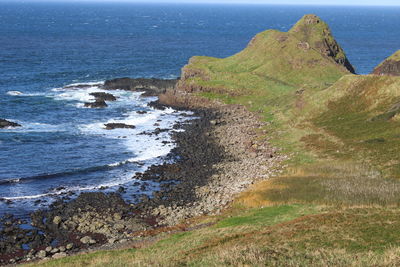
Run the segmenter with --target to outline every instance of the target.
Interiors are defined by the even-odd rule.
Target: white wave
[[[122,134],[124,134],[128,137],[123,139],[128,149],[136,153],[138,156],[123,161],[110,164],[107,166],[114,167],[129,163],[146,163],[136,172],[145,172],[152,164],[161,164],[162,162],[160,158],[167,155],[175,147],[175,143],[164,144],[163,141],[167,141],[172,142],[170,132],[161,133],[157,136],[151,135],[138,135],[138,131],[144,130],[151,131],[158,127],[164,129],[168,128],[172,130],[173,125],[179,121],[183,122],[192,119],[187,117],[180,116],[183,112],[178,112],[172,109],[167,109],[163,111],[159,110],[154,110],[144,116],[135,112],[131,112],[125,120],[118,120],[118,122],[138,122],[137,129],[128,129],[104,130],[104,123],[95,123],[81,126],[81,132],[88,134],[101,134],[111,138],[116,138]],[[112,188],[133,182],[131,173],[117,179],[107,182],[95,185],[80,186],[68,187],[62,190],[41,194],[24,196],[10,197],[1,197],[5,200],[28,200],[41,198],[58,196],[70,192],[78,192],[99,190],[103,188]],[[152,124],[162,117],[162,121],[157,122],[160,126],[155,126]],[[152,187],[158,184],[153,182]],[[150,190],[148,194],[153,193]],[[150,180],[146,182],[152,183]],[[190,114],[190,112],[184,112]]]
[[[12,197],[0,197],[0,199],[5,200],[15,201],[20,200],[29,200],[48,197],[53,197],[62,195],[71,192],[91,191],[98,190],[105,188],[112,188],[124,185],[125,184],[130,183],[136,180],[132,180],[132,174],[128,174],[119,179],[95,185],[79,186],[75,186],[67,187],[61,190],[55,190],[51,192],[47,193],[33,195],[29,195]],[[142,168],[136,172],[145,172],[150,165]],[[147,181],[147,183],[155,185],[156,183],[151,181]]]
[[[117,120],[115,119],[104,122],[98,122],[79,126],[82,133],[90,135],[99,135],[107,138],[120,139],[128,150],[136,154],[137,156],[124,161],[108,164],[112,167],[123,165],[129,163],[141,162],[146,163],[153,161],[168,155],[175,146],[171,138],[171,131],[180,131],[173,129],[175,123],[189,120],[191,118],[182,116],[182,112],[178,112],[171,108],[163,110],[149,109],[147,114],[138,114],[136,111],[128,112],[125,118]],[[135,126],[135,129],[122,129],[106,130],[104,125],[108,123],[122,123]],[[162,132],[157,135],[152,134],[157,128],[164,129],[168,129],[168,131]],[[190,112],[186,112],[186,114],[191,114]]]
[[[21,127],[8,128],[4,129],[8,132],[28,133],[29,132],[54,132],[65,131],[67,126],[67,125],[60,124],[62,125],[45,124],[47,123],[28,122],[18,121],[12,120],[14,121],[23,126]]]
[[[67,91],[60,94],[54,96],[54,99],[59,100],[75,101],[86,102],[94,101],[96,99],[88,93],[87,90],[75,90],[73,91]]]
[[[40,93],[25,93],[18,91],[10,91],[6,92],[7,95],[14,96],[43,96],[46,94]]]
[[[59,195],[63,193],[46,193],[48,194],[43,194],[33,195],[25,196],[9,197],[1,197],[1,199],[5,200],[9,200],[13,201],[17,200],[32,199],[42,198],[48,196],[55,195]]]
[[[9,91],[5,94],[9,95],[14,96],[22,95],[23,93],[19,91]]]
[[[147,106],[147,102],[153,101],[158,98],[142,98],[141,96],[144,92],[134,92],[123,90],[105,90],[100,87],[103,83],[95,82],[91,83],[81,84],[83,83],[72,84],[62,88],[55,88],[51,90],[55,93],[48,95],[56,100],[60,101],[64,101],[79,102],[73,105],[78,108],[85,108],[83,103],[92,102],[95,100],[95,97],[90,94],[92,93],[99,92],[110,93],[116,97],[117,97],[117,101],[106,101],[110,108],[122,106],[127,104],[132,105],[143,106]],[[79,87],[74,88],[73,86],[78,86],[80,85],[88,85],[88,87],[81,88]]]
[[[189,120],[192,118],[181,116],[183,113],[170,108],[163,110],[159,110],[148,107],[148,103],[157,99],[157,97],[141,97],[142,92],[135,92],[120,90],[113,90],[111,93],[119,99],[114,102],[108,102],[111,109],[114,106],[124,106],[129,105],[133,107],[141,107],[141,110],[146,110],[147,114],[138,114],[136,110],[125,113],[122,118],[105,121],[99,121],[77,126],[79,131],[83,134],[92,135],[100,135],[107,138],[120,139],[129,151],[133,152],[136,156],[123,161],[109,164],[110,167],[116,167],[124,164],[133,163],[139,163],[141,173],[153,164],[160,164],[164,156],[168,155],[175,146],[171,137],[171,132],[175,123]],[[69,88],[53,88],[53,94],[47,95],[57,100],[70,101],[74,101],[70,103],[79,108],[83,107],[83,102],[93,101],[94,97],[89,94],[93,92],[110,92],[99,88],[99,82],[87,83],[89,87],[81,88],[71,88],[74,86],[82,85],[82,83],[71,84],[67,86]],[[83,191],[98,190],[104,187],[111,188],[132,182],[132,174],[126,174],[114,180],[95,185],[85,185],[69,187],[59,191],[42,194],[24,196],[4,197],[2,199],[9,200],[32,199],[47,197],[56,196],[72,191]],[[37,123],[26,123],[20,122],[25,126],[20,131],[59,131],[73,126],[69,125],[53,125]],[[136,129],[122,129],[106,130],[104,124],[109,123],[123,123],[136,126]],[[152,133],[157,128],[170,130],[157,135],[139,134],[143,132]]]
[[[87,82],[75,83],[69,84],[63,87],[68,88],[70,88],[75,86],[86,85],[90,86],[93,85],[98,85],[96,86],[104,84],[105,81],[93,81],[91,82]]]

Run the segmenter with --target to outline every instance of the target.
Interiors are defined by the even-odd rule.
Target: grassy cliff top
[[[399,61],[400,59],[400,50],[397,51],[387,59],[392,60]]]
[[[399,50],[379,64],[373,71],[372,74],[379,75],[383,75],[400,76],[400,50]]]
[[[236,95],[247,95],[251,91],[268,91],[272,94],[297,90],[298,88],[319,89],[328,87],[341,77],[355,71],[347,59],[342,49],[334,39],[326,23],[314,15],[306,15],[288,32],[281,32],[274,30],[267,30],[256,35],[244,50],[230,57],[221,59],[206,57],[193,57],[183,69],[182,74],[182,81],[179,85],[180,89],[191,91],[205,91],[211,87],[210,91],[229,92]]]
[[[397,51],[387,58],[382,62],[381,61],[380,65],[382,64],[386,61],[391,60],[396,61],[400,61],[400,50]]]

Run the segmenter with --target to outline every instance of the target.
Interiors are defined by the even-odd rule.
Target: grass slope
[[[287,33],[270,30],[257,35],[244,51],[225,59],[194,57],[183,70],[179,88],[228,103],[242,104],[259,115],[261,119],[269,122],[266,137],[291,156],[286,173],[278,177],[255,184],[247,191],[238,196],[229,209],[219,216],[202,218],[192,222],[192,226],[211,222],[212,226],[171,235],[165,233],[161,241],[143,248],[87,254],[39,264],[38,266],[279,266],[397,266],[400,261],[400,87],[400,77],[382,76],[357,76],[351,74],[343,51],[332,37],[325,23],[315,16],[306,16]],[[327,46],[320,45],[321,40],[326,41]]]
[[[390,61],[400,61],[400,50],[397,51],[393,54],[380,63],[377,67],[378,67],[384,64],[385,62]]]

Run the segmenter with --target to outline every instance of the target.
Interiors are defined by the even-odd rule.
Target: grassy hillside
[[[247,191],[238,196],[229,209],[219,216],[202,218],[189,222],[184,232],[162,235],[160,241],[140,248],[83,255],[45,263],[40,266],[149,266],[393,266],[397,266],[400,260],[400,77],[370,75],[364,76],[353,75],[348,61],[343,51],[334,39],[325,23],[315,16],[304,16],[287,34],[270,30],[257,35],[245,50],[231,57],[224,59],[196,57],[184,68],[179,88],[207,98],[218,99],[226,103],[236,103],[244,105],[259,115],[261,119],[269,122],[265,136],[290,156],[286,172],[281,176],[255,184]],[[192,226],[211,225],[198,229]]]

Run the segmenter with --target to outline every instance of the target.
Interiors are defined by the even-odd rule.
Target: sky
[[[248,4],[278,4],[301,5],[351,5],[374,6],[400,6],[400,0],[246,0],[181,0],[16,0],[12,1],[8,0],[0,0],[0,2],[4,1],[11,2],[108,2],[147,3],[213,3]]]

